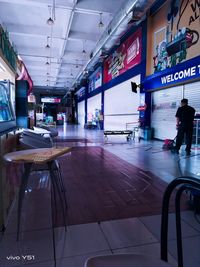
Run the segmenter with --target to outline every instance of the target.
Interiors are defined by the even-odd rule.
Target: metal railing
[[[133,130],[135,127],[139,128],[139,122],[137,121],[137,122],[128,122],[128,123],[126,123],[126,130],[129,130],[130,128],[129,127],[131,127],[131,130]],[[128,129],[129,128],[129,129]]]

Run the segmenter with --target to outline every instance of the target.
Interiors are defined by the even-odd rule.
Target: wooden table
[[[8,162],[22,163],[26,163],[43,164],[56,159],[58,157],[65,154],[70,152],[71,150],[71,148],[67,147],[63,148],[50,148],[32,149],[24,150],[8,153],[4,155],[4,160]]]
[[[26,188],[27,188],[28,180],[31,170],[33,165],[43,164],[47,164],[50,174],[51,182],[53,190],[57,190],[61,202],[63,213],[63,218],[66,226],[65,208],[63,203],[62,192],[63,194],[65,204],[67,203],[65,193],[64,187],[61,175],[56,175],[55,171],[58,172],[57,166],[55,160],[60,156],[70,152],[71,149],[68,147],[64,148],[53,148],[31,149],[19,151],[9,153],[4,155],[4,160],[8,162],[17,163],[24,163],[24,172],[22,176],[21,183],[19,190],[18,209],[17,233],[17,240],[19,240],[20,221],[22,205],[23,200]]]

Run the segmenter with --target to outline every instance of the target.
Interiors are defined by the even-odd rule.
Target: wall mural
[[[200,47],[199,34],[200,36],[200,20],[199,16],[200,4],[200,0],[172,0],[168,6],[168,9],[166,13],[165,24],[162,28],[163,34],[162,38],[157,37],[158,41],[156,43],[156,33],[154,33],[154,51],[153,64],[154,72],[162,71],[163,70],[174,66],[192,57],[190,51],[195,48],[198,52],[193,57],[199,55]]]

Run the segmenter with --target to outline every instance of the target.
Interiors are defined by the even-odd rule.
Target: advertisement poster
[[[91,92],[98,88],[98,87],[102,86],[102,69],[100,66],[89,78],[89,84],[88,91]]]
[[[147,32],[153,32],[152,39],[152,54],[150,51],[149,55],[151,58],[151,73],[159,72],[169,68],[175,67],[180,63],[184,62],[193,58],[199,56],[200,48],[200,34],[199,13],[200,1],[196,0],[174,0],[170,1],[167,1],[165,5],[152,17],[152,28],[150,27]]]
[[[79,99],[85,95],[86,89],[85,87],[81,87],[76,93],[76,94],[78,98]]]
[[[141,28],[138,30],[133,34],[117,48],[115,52],[105,60],[104,67],[104,83],[106,83],[130,69],[135,66],[141,62],[141,39],[142,33]]]

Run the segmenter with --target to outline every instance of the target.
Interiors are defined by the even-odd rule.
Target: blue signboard
[[[152,75],[148,77],[147,78],[143,83],[145,91],[154,89],[158,89],[179,83],[183,83],[187,81],[192,80],[199,78],[200,78],[200,56],[199,56],[187,61],[182,63],[176,66],[158,73]]]
[[[81,87],[76,93],[76,94],[78,98],[79,99],[83,97],[84,95],[85,97],[86,89],[85,87]]]
[[[88,93],[89,91],[89,93],[93,91],[101,86],[102,86],[102,69],[100,66],[89,78]]]

